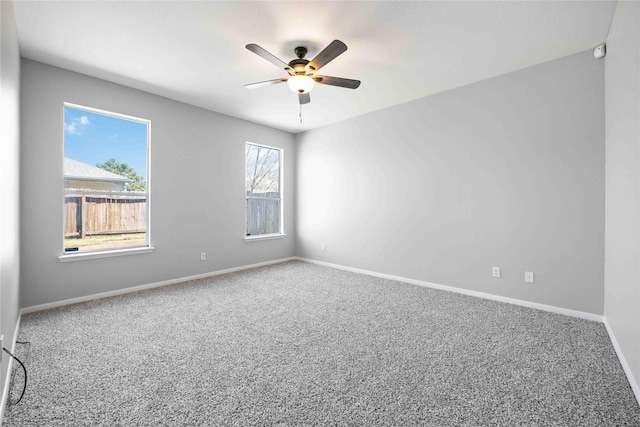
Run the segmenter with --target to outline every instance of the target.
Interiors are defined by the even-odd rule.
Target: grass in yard
[[[65,238],[65,248],[73,248],[77,247],[80,248],[88,246],[94,246],[103,244],[108,242],[132,240],[142,239],[146,239],[146,233],[132,233],[128,234],[104,235],[89,236],[83,239],[79,238]]]

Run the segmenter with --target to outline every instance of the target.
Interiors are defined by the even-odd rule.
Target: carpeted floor
[[[6,409],[4,426],[120,426],[373,425],[492,426],[546,425],[568,426],[640,426],[640,410],[602,324],[520,307],[327,268],[302,262],[291,262],[27,315],[23,316],[18,340],[31,342],[17,347],[17,355],[27,361],[28,387],[22,402]],[[15,401],[21,389],[21,374],[17,372],[10,398]]]

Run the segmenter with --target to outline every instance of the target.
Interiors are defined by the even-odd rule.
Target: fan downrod
[[[299,59],[303,59],[306,55],[308,51],[306,47],[303,46],[299,46],[295,48],[294,51],[296,55]]]

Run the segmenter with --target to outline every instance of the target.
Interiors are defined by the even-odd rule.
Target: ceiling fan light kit
[[[310,61],[304,58],[307,53],[307,48],[303,46],[295,47],[294,52],[298,58],[286,63],[256,44],[250,44],[246,45],[247,49],[289,73],[289,77],[276,79],[255,83],[245,85],[246,88],[251,89],[279,83],[286,81],[290,89],[298,95],[300,105],[306,104],[310,102],[309,92],[314,88],[315,83],[323,84],[352,89],[356,89],[360,84],[359,80],[348,79],[336,77],[314,75],[318,70],[347,50],[347,46],[341,40],[335,40],[322,51],[314,58]]]
[[[290,77],[287,81],[289,87],[293,92],[303,94],[308,93],[312,90],[314,86],[314,82],[312,78],[308,76],[304,75],[297,75]]]

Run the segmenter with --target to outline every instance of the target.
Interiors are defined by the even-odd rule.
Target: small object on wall
[[[502,277],[501,276],[501,271],[500,267],[493,267],[492,273],[493,277],[498,278]]]
[[[594,57],[597,59],[604,57],[606,54],[606,45],[607,44],[603,43],[599,45],[594,49]]]
[[[532,272],[525,272],[525,282],[528,283],[534,283],[534,273]]]

